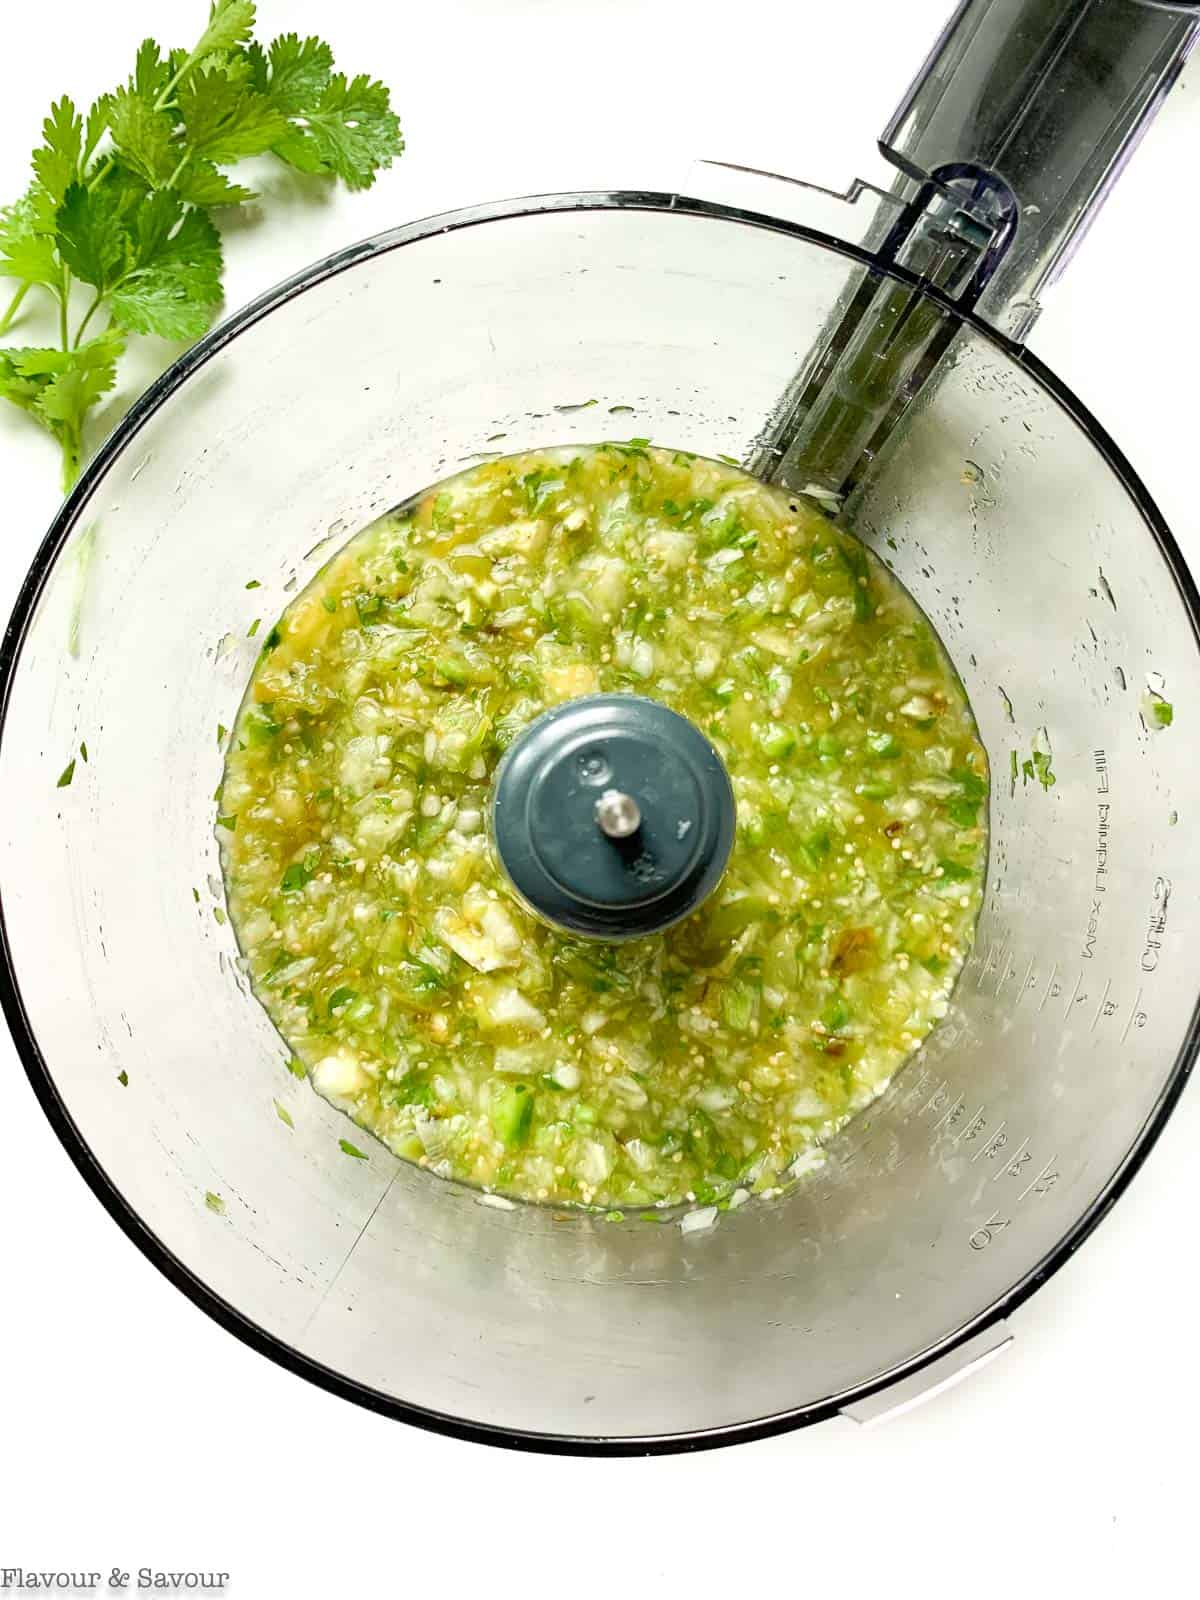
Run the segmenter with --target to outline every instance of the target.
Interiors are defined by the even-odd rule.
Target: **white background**
[[[507,1454],[411,1431],[320,1393],[233,1341],[169,1286],[104,1215],[45,1124],[6,1037],[0,1044],[0,1284],[0,1566],[228,1569],[234,1596],[384,1595],[424,1587],[435,1593],[575,1597],[843,1592],[919,1584],[926,1597],[1119,1593],[1195,1594],[1193,1437],[1200,1414],[1194,1356],[1197,1298],[1193,1195],[1200,1094],[1189,1091],[1149,1164],[1097,1236],[1016,1319],[1017,1345],[980,1375],[914,1413],[867,1433],[844,1421],[772,1441],[702,1456],[606,1462]],[[696,155],[738,159],[832,183],[881,171],[873,140],[943,19],[948,0],[861,0],[843,7],[764,0],[448,0],[410,7],[372,0],[261,0],[261,32],[324,31],[347,69],[375,71],[393,86],[410,153],[370,194],[311,205],[265,168],[261,217],[239,219],[226,234],[230,307],[321,254],[392,223],[479,199],[564,187],[675,185]],[[1192,219],[1200,97],[1195,70],[1176,91],[1054,298],[1032,343],[1097,410],[1154,489],[1186,552],[1200,559],[1195,497],[1195,373],[1200,356],[1184,252]],[[0,198],[18,194],[43,110],[64,89],[83,99],[123,78],[142,35],[188,44],[201,25],[204,0],[59,0],[58,5],[3,7]],[[0,418],[0,608],[5,612],[55,506],[55,453],[16,415]]]

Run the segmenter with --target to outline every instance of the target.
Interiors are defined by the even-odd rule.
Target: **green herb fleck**
[[[237,814],[218,814],[217,819],[217,825],[226,829],[231,832],[236,830],[237,822]]]
[[[222,744],[226,736],[228,731],[224,724],[219,722],[217,726],[217,734],[216,734],[218,746]]]
[[[283,893],[293,893],[301,891],[311,880],[314,874],[316,862],[306,857],[305,861],[291,863],[283,873],[280,886]]]
[[[88,750],[86,741],[81,741],[79,748],[80,755],[85,764],[87,764],[89,760]]]
[[[205,1204],[209,1210],[219,1215],[224,1215],[226,1211],[226,1204],[221,1195],[212,1191],[205,1191]]]
[[[941,876],[948,881],[957,882],[965,882],[971,880],[974,876],[973,869],[969,867],[948,859],[941,859],[938,864]]]
[[[365,1161],[369,1159],[366,1153],[365,1153],[345,1138],[339,1139],[339,1147],[346,1155],[358,1160]]]
[[[1022,762],[1021,767],[1023,785],[1036,781],[1047,791],[1056,784],[1057,779],[1051,768],[1051,756],[1049,752],[1034,749],[1029,757]]]
[[[245,590],[252,590],[261,587],[259,580],[255,579],[250,579],[245,585]]]
[[[261,623],[261,618],[255,618],[252,622],[247,633],[247,637],[254,637]]]
[[[64,769],[57,780],[56,788],[64,788],[70,786],[73,779],[76,763],[73,757]]]
[[[127,1087],[129,1082],[128,1073],[124,1069],[117,1075],[117,1080],[122,1087]]]
[[[431,517],[433,529],[438,532],[449,532],[453,525],[453,499],[449,492],[443,491],[437,495],[433,504]]]
[[[294,1129],[294,1122],[292,1117],[286,1108],[276,1099],[272,1101],[278,1118],[284,1125],[290,1129]]]
[[[1174,708],[1172,703],[1160,698],[1155,698],[1152,703],[1151,709],[1154,720],[1161,729],[1172,725],[1174,718]]]
[[[302,1080],[307,1077],[307,1070],[303,1062],[293,1055],[286,1063],[287,1068],[291,1075]]]

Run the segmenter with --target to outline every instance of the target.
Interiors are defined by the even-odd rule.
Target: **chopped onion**
[[[631,670],[639,677],[646,679],[653,675],[655,667],[655,653],[653,645],[644,640],[637,640],[633,648],[630,663]]]
[[[716,1224],[719,1214],[717,1206],[709,1206],[696,1210],[690,1211],[680,1219],[680,1231],[685,1235],[710,1229]]]

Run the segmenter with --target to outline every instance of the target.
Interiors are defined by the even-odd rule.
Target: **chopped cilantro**
[[[283,873],[280,886],[283,893],[293,893],[302,890],[311,880],[313,873],[303,862],[297,862],[289,865]]]
[[[941,876],[948,881],[959,882],[971,881],[976,875],[975,869],[948,859],[941,859],[938,864]]]
[[[1056,784],[1057,779],[1051,768],[1051,754],[1036,749],[1031,752],[1031,756],[1020,764],[1024,784],[1036,781],[1047,791]]]

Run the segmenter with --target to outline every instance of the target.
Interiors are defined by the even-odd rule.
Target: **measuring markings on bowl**
[[[992,1113],[984,1101],[973,1106],[973,1097],[955,1090],[949,1079],[922,1068],[902,1099],[902,1109],[930,1120],[930,1150],[939,1148],[962,1149],[972,1165],[995,1166],[987,1185],[1001,1185],[989,1205],[988,1219],[972,1227],[966,1242],[975,1253],[984,1250],[1017,1219],[1018,1208],[1027,1202],[1047,1195],[1059,1181],[1058,1156],[1036,1152],[1031,1137],[1027,1135],[1014,1144],[1015,1135],[1005,1118],[992,1127]]]
[[[1060,1181],[1057,1154],[1038,1150],[1032,1137],[1010,1127],[1006,1117],[996,1122],[989,1105],[926,1066],[921,1066],[899,1101],[902,1116],[928,1121],[931,1151],[963,1153],[971,1166],[994,1167],[986,1186],[986,1220],[968,1219],[967,1245],[974,1253],[986,1250],[1033,1203],[1050,1193]],[[1013,1017],[1022,1011],[1035,1028],[1043,1012],[1064,1022],[1077,1015],[1090,1033],[1107,1027],[1120,1045],[1149,1022],[1143,981],[1128,998],[1129,987],[1084,965],[1088,952],[1077,966],[1055,962],[1039,971],[1035,955],[1022,962],[1013,941],[1004,937],[971,957],[975,990],[1005,1003]],[[1172,888],[1169,877],[1154,877],[1138,976],[1155,972],[1160,962]]]
[[[1150,1017],[1142,1006],[1144,990],[1139,986],[1128,1008],[1114,994],[1114,980],[1110,977],[1103,979],[1083,968],[1074,969],[1053,963],[1046,978],[1036,970],[1036,958],[1031,958],[1009,1005],[1014,1015],[1026,1000],[1037,995],[1036,1012],[1041,1013],[1049,1006],[1060,1006],[1064,1021],[1083,1007],[1083,1015],[1090,1015],[1089,1031],[1094,1031],[1101,1023],[1115,1019],[1122,1024],[1121,1040],[1127,1039],[1131,1029],[1145,1027]],[[982,992],[987,984],[991,997],[998,999],[1021,968],[1011,945],[994,941],[975,978],[975,990]],[[1157,923],[1152,913],[1149,938],[1155,938]],[[1155,964],[1161,947],[1161,937],[1154,949]]]

